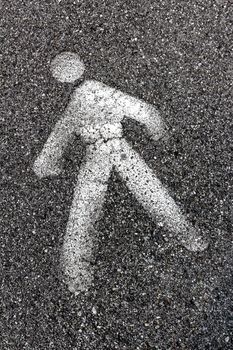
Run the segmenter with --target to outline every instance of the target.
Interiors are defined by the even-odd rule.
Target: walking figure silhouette
[[[131,147],[122,136],[122,121],[125,117],[135,119],[146,126],[148,131],[153,139],[157,140],[165,134],[165,126],[158,112],[153,106],[97,81],[93,80],[86,80],[76,88],[65,111],[64,116],[56,125],[44,147],[41,153],[34,163],[34,171],[40,178],[61,173],[61,161],[63,153],[68,143],[72,141],[75,134],[80,134],[87,145],[86,158],[80,169],[63,244],[62,261],[65,279],[71,292],[77,293],[88,289],[93,279],[93,271],[90,263],[92,258],[94,226],[102,207],[109,179],[113,166],[125,182],[129,189],[150,215],[158,221],[177,237],[180,242],[188,249],[192,251],[203,251],[208,245],[201,236],[200,230],[189,223],[182,212],[161,182],[138,154]],[[51,71],[54,77],[63,82],[73,82],[80,78],[84,71],[84,65],[75,53],[64,52],[56,57],[52,62]]]

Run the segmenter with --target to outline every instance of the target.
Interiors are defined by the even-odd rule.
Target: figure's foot
[[[93,282],[94,274],[93,270],[89,262],[83,261],[76,261],[76,263],[75,264],[72,260],[72,264],[68,264],[63,261],[62,264],[63,276],[63,280],[67,285],[70,292],[75,294],[76,295],[80,293],[81,292],[87,292]]]
[[[194,252],[202,251],[206,250],[209,244],[201,238],[196,238],[192,240],[187,242],[182,242],[186,249],[187,249]]]
[[[87,271],[80,273],[78,277],[77,275],[75,278],[72,278],[68,276],[66,276],[65,281],[67,285],[70,292],[76,295],[80,294],[82,292],[87,292],[89,289],[93,280],[93,275],[90,270],[88,273]]]
[[[187,229],[187,234],[181,240],[181,242],[185,248],[191,251],[195,252],[199,252],[203,251],[208,248],[209,243],[208,243],[206,238],[202,237],[201,233],[200,235],[200,230],[192,227],[188,231]]]

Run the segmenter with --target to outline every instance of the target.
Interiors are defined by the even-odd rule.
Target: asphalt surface
[[[1,293],[0,350],[95,349],[147,350],[152,349],[231,349],[232,339],[232,232],[230,213],[230,191],[231,121],[232,42],[230,1],[151,1],[147,0],[131,1],[62,1],[1,1],[1,79],[4,87],[1,100],[1,158],[1,215],[0,219]],[[98,248],[95,253],[95,281],[89,293],[74,297],[60,279],[59,257],[78,169],[85,151],[78,138],[67,152],[64,173],[57,178],[39,180],[32,171],[32,166],[55,123],[61,117],[74,85],[59,83],[52,78],[49,69],[49,62],[61,51],[73,51],[79,53],[86,66],[86,78],[98,80],[157,106],[170,128],[167,138],[154,144],[143,128],[131,121],[125,123],[125,135],[170,191],[175,199],[186,211],[191,221],[196,222],[206,231],[210,242],[209,248],[203,253],[190,253],[171,239],[170,235],[152,221],[114,172],[111,178],[102,216],[98,223]]]

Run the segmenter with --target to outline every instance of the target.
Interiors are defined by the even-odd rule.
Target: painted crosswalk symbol
[[[125,182],[129,189],[150,215],[170,231],[190,251],[200,251],[206,248],[207,244],[202,237],[199,229],[191,225],[161,182],[143,160],[131,147],[122,136],[122,123],[124,117],[135,119],[145,125],[153,139],[157,140],[163,136],[165,131],[164,124],[158,112],[153,106],[94,80],[86,80],[76,88],[65,111],[64,116],[56,125],[44,147],[34,164],[34,170],[37,176],[42,177],[57,175],[61,172],[60,165],[64,150],[75,134],[81,135],[87,145],[86,158],[80,169],[66,231],[61,258],[65,279],[71,292],[77,293],[88,289],[93,279],[93,273],[90,262],[92,257],[93,245],[94,226],[103,205],[109,177],[113,167]],[[56,57],[51,63],[51,71],[54,77],[63,82],[73,82],[80,78],[84,71],[84,65],[75,53],[64,52]]]

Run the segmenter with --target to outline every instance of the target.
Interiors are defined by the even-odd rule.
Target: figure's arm
[[[59,175],[62,170],[61,167],[61,159],[64,151],[69,142],[70,142],[74,136],[74,127],[72,119],[69,114],[65,113],[65,115],[62,119],[58,121],[43,148],[42,151],[36,160],[34,164],[33,169],[37,176],[41,178],[54,175]]]
[[[157,109],[150,104],[146,103],[143,101],[134,97],[124,94],[122,94],[119,99],[123,113],[127,118],[134,119],[141,123],[145,125],[148,131],[148,132],[155,141],[161,138],[166,134],[167,128],[159,113]]]
[[[142,102],[139,111],[139,113],[137,113],[132,117],[135,119],[139,122],[145,125],[148,131],[148,132],[155,141],[161,138],[165,135],[167,128],[164,122],[157,109],[155,108],[151,105],[146,104]]]

